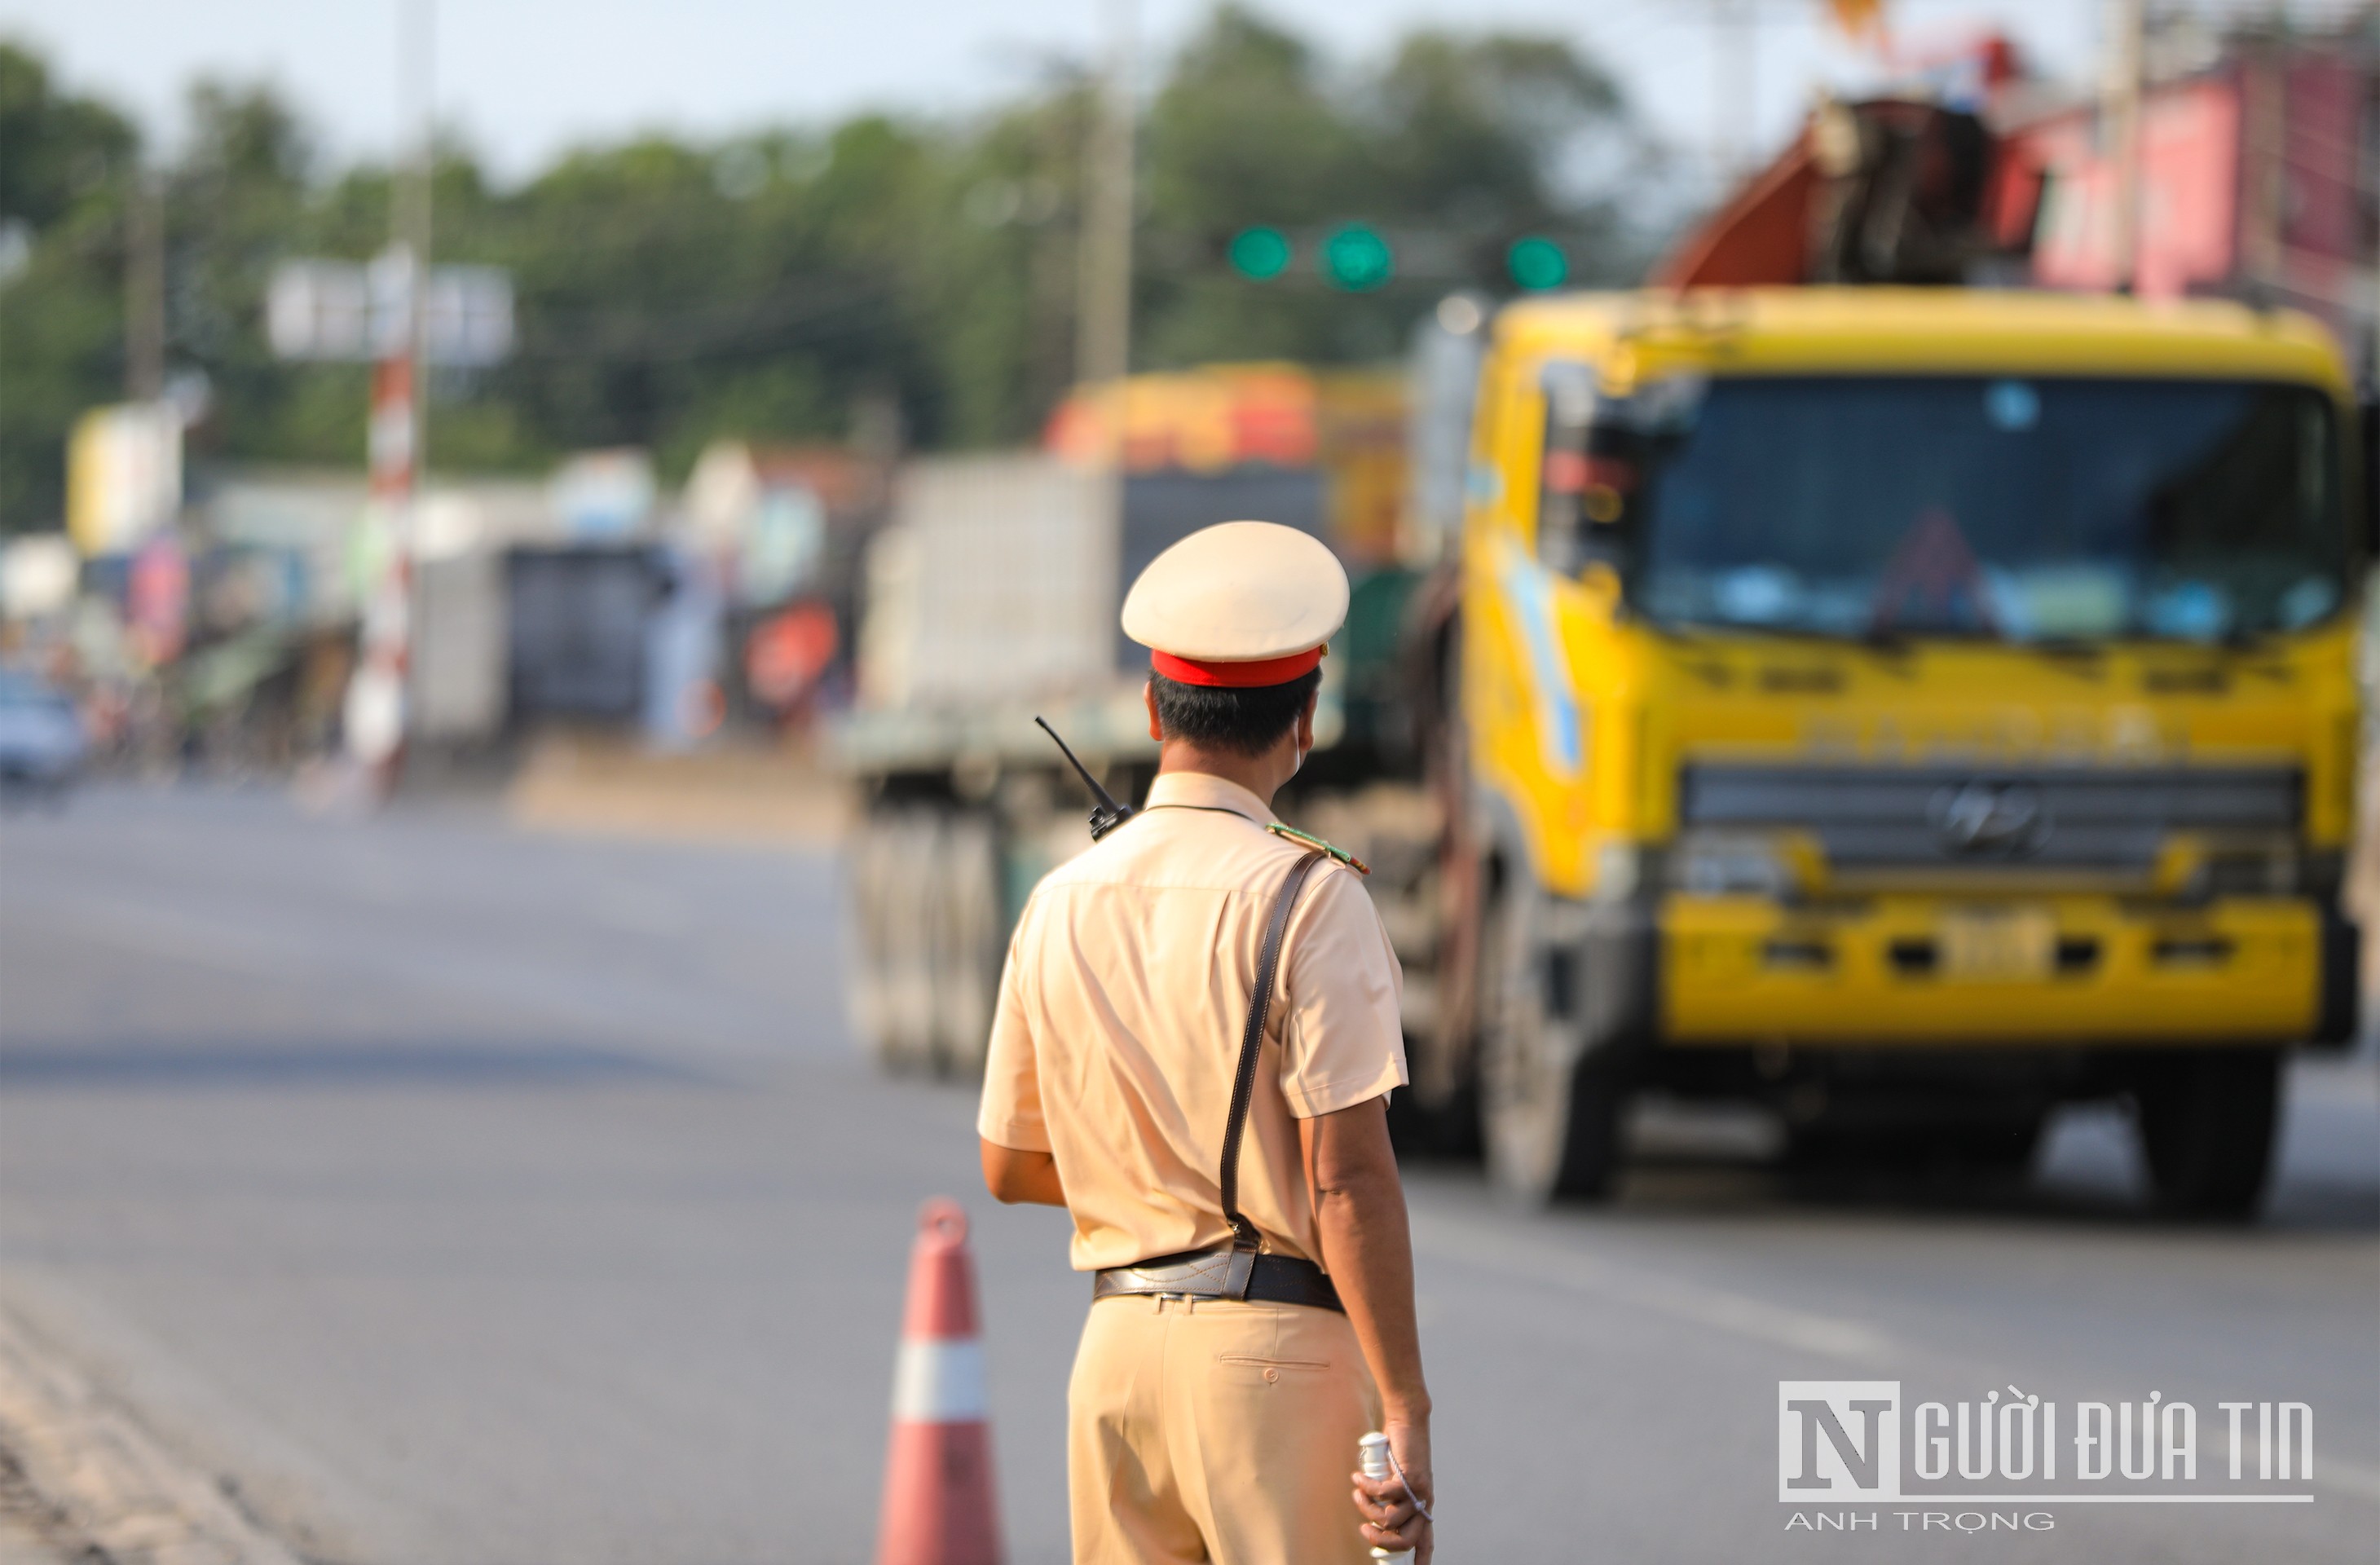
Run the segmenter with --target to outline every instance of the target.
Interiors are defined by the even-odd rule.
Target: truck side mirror
[[[1559,363],[1548,367],[1542,382],[1547,402],[1540,470],[1537,477],[1536,552],[1540,562],[1558,574],[1570,575],[1582,563],[1585,541],[1582,501],[1586,469],[1585,441],[1595,396],[1591,371],[1583,364]]]
[[[2357,422],[2361,483],[2357,499],[2361,505],[2361,539],[2367,561],[2380,558],[2380,387],[2367,385],[2359,399]]]
[[[1549,365],[1545,380],[1548,406],[1543,463],[1539,479],[1538,555],[1546,564],[1563,575],[1573,575],[1594,564],[1609,564],[1623,554],[1633,532],[1632,508],[1648,451],[1648,441],[1633,398],[1601,394],[1585,365]]]
[[[1674,376],[1618,394],[1604,389],[1585,364],[1554,364],[1546,370],[1547,420],[1539,492],[1538,554],[1549,567],[1570,576],[1593,564],[1619,567],[1636,543],[1646,483],[1660,455],[1692,430],[1705,389],[1699,377]]]

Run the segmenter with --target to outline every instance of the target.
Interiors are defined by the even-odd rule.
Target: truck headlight
[[[1596,880],[1591,897],[1597,902],[1624,902],[1635,893],[1641,879],[1643,855],[1639,845],[1631,842],[1606,842],[1597,849],[1596,856]]]
[[[1680,890],[1697,895],[1751,894],[1783,900],[1799,889],[1799,878],[1787,854],[1775,839],[1757,835],[1694,834],[1682,840],[1671,856],[1673,884]]]

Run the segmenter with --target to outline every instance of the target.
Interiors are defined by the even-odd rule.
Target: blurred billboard
[[[126,552],[174,520],[182,497],[182,416],[176,405],[159,400],[92,408],[75,424],[68,451],[67,528],[78,549],[86,556]]]
[[[273,273],[266,300],[267,334],[275,354],[286,359],[352,362],[394,355],[407,346],[408,261],[393,252],[369,263],[308,259],[283,262]],[[514,336],[514,298],[510,274],[500,267],[443,264],[431,268],[423,302],[424,350],[431,364],[481,369],[501,362],[511,353]]]

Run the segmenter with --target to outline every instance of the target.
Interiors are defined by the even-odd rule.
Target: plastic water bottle
[[[1359,1439],[1359,1471],[1366,1479],[1385,1479],[1394,1475],[1390,1455],[1390,1440],[1384,1433],[1371,1431]],[[1375,1546],[1369,1552],[1375,1560],[1402,1559],[1407,1558],[1409,1551],[1391,1551]]]

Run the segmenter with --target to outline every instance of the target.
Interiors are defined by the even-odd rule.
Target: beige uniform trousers
[[[1203,1561],[1224,1565],[1370,1565],[1351,1495],[1361,1435],[1378,1426],[1378,1397],[1347,1317],[1334,1311],[1283,1304],[1125,1295],[1093,1304],[1070,1381],[1069,1467],[1075,1565],[1155,1565]]]

